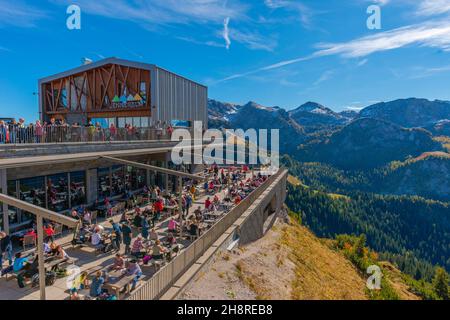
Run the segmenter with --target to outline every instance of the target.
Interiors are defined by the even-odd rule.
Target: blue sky
[[[208,85],[210,98],[237,103],[245,103],[250,100],[269,106],[279,106],[289,109],[308,101],[316,101],[338,111],[348,108],[358,108],[380,101],[411,97],[450,100],[450,0],[261,0],[257,1],[231,0],[95,0],[70,1],[60,0],[37,1],[23,0],[0,0],[0,116],[24,116],[30,120],[37,117],[37,79],[80,65],[82,56],[96,60],[112,56],[156,64]],[[80,5],[82,17],[81,30],[68,30],[66,26],[66,10],[69,4]],[[381,6],[382,30],[369,30],[366,25],[368,6],[374,4]]]

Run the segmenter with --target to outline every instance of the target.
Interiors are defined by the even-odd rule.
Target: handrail
[[[254,190],[243,200],[229,212],[220,219],[207,231],[170,262],[163,267],[156,273],[149,280],[130,295],[126,300],[152,300],[157,299],[163,295],[185,272],[189,268],[193,265],[220,236],[252,205],[275,180],[285,171],[280,168],[277,173],[269,177],[261,186]]]

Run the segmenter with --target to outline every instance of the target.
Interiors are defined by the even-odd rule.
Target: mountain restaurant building
[[[97,62],[83,65],[74,69],[51,76],[39,80],[39,109],[41,121],[48,121],[52,118],[63,119],[70,124],[77,123],[84,126],[91,120],[94,124],[98,122],[104,127],[108,126],[113,123],[120,128],[128,124],[142,128],[154,125],[159,121],[163,123],[181,123],[185,126],[190,126],[195,121],[202,121],[207,127],[207,87],[198,83],[166,70],[155,65],[113,58],[108,58]]]
[[[115,157],[157,167],[186,172],[193,171],[190,166],[176,166],[170,161],[171,150],[178,142],[141,140],[143,141],[95,141],[88,143],[29,144],[18,147],[14,145],[0,145],[0,193],[61,214],[70,214],[72,209],[94,204],[108,198],[112,200],[121,199],[128,192],[140,192],[144,187],[157,185],[166,190],[176,190],[175,176],[101,158],[105,156]],[[202,121],[207,128],[207,87],[156,66],[114,58],[110,58],[39,80],[40,99],[39,108],[41,121],[48,121],[53,118],[63,119],[70,124],[77,123],[84,125],[91,121],[108,128],[113,122],[119,128],[127,124],[144,128],[158,123],[184,123],[184,126],[192,126],[194,121]],[[30,227],[33,222],[33,216],[22,210],[0,203],[0,228],[19,235],[22,229]]]

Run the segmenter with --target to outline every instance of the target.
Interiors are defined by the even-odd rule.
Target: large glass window
[[[115,196],[122,195],[125,191],[125,181],[124,170],[124,166],[118,165],[120,166],[113,166],[112,169],[112,195]]]
[[[100,199],[103,199],[110,196],[110,169],[109,167],[107,168],[100,168],[97,170],[98,182],[98,195]]]
[[[62,174],[58,174],[47,177],[47,195],[48,209],[56,212],[60,212],[69,209],[69,197],[68,174],[63,172]]]
[[[19,191],[20,199],[24,201],[28,202],[41,207],[45,207],[45,181],[44,177],[33,177],[35,178],[24,179],[20,180],[19,185]]]
[[[73,207],[81,205],[86,203],[86,179],[84,170],[79,172],[74,172],[70,173],[70,182],[71,202],[71,206]]]

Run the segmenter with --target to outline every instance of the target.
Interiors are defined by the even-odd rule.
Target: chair
[[[36,245],[36,236],[34,235],[25,235],[23,239],[23,249],[25,250],[29,247],[35,247]]]
[[[56,224],[54,228],[54,236],[55,238],[60,237],[62,236],[63,226],[62,224]]]
[[[91,217],[90,222],[92,225],[94,220],[95,220],[95,224],[97,224],[97,221],[98,211],[96,210],[91,212]]]

